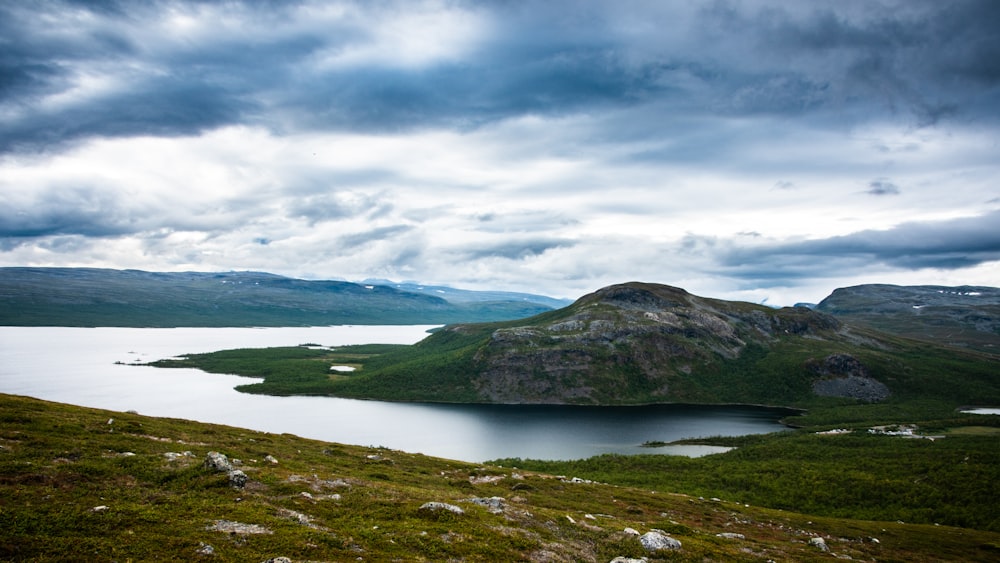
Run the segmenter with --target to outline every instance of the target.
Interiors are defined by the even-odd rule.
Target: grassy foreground
[[[722,500],[681,494],[688,485],[673,485],[668,475],[659,475],[657,489],[575,480],[509,467],[470,464],[380,448],[341,445],[222,426],[70,406],[0,394],[0,559],[12,561],[151,561],[155,560],[264,561],[278,556],[297,561],[608,561],[621,556],[661,561],[825,561],[837,556],[868,561],[995,561],[1000,553],[1000,532],[966,528],[822,517],[743,504],[747,499],[719,494]],[[627,527],[642,533],[658,528],[682,543],[680,550],[648,552]],[[225,453],[249,479],[242,488],[233,487],[229,475],[204,466],[210,451]],[[461,507],[463,513],[422,508],[429,501]],[[628,480],[610,464],[605,483],[621,483]],[[862,456],[870,442],[850,445]],[[643,464],[666,456],[634,456]],[[821,536],[829,552],[809,542]],[[729,458],[749,446],[715,458]]]

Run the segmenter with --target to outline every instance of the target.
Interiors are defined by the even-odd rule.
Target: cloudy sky
[[[38,1],[0,0],[0,266],[87,266],[172,271],[258,270],[305,278],[414,280],[471,289],[506,289],[573,298],[611,283],[637,280],[677,285],[701,295],[782,305],[821,299],[837,287],[863,283],[1000,285],[1000,3],[993,0],[678,1],[388,1],[360,2]]]

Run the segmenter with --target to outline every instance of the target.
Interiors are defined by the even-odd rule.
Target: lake
[[[122,328],[0,327],[0,392],[77,405],[121,411],[134,410],[145,415],[189,419],[349,444],[383,447],[472,462],[509,457],[568,460],[608,453],[667,453],[683,455],[702,455],[723,450],[704,446],[640,447],[645,442],[724,435],[745,435],[783,430],[777,419],[790,413],[784,409],[731,406],[686,406],[596,407],[488,405],[453,405],[367,401],[321,397],[275,397],[239,393],[232,388],[249,380],[233,375],[208,374],[194,369],[166,369],[122,364],[145,362],[186,354],[245,347],[285,346],[312,343],[328,346],[368,343],[413,343],[425,337],[431,326],[357,326],[266,328]]]

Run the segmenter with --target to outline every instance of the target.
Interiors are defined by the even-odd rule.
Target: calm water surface
[[[160,329],[37,327],[0,327],[0,392],[78,405],[216,423],[350,444],[378,446],[467,461],[480,461],[505,457],[552,459],[577,459],[605,453],[674,453],[693,456],[717,450],[703,447],[640,448],[641,444],[649,440],[670,441],[682,438],[773,432],[784,428],[776,421],[789,411],[750,407],[649,406],[639,407],[577,407],[415,404],[314,397],[277,397],[242,394],[232,388],[248,378],[183,369],[166,369],[115,364],[149,361],[186,354],[233,348],[294,345],[312,343],[330,346],[364,343],[413,343],[425,337],[430,326],[336,326],[281,328],[189,328]]]

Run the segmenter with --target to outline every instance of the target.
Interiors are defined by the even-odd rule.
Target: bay
[[[238,393],[233,387],[248,382],[248,378],[186,369],[163,369],[131,364],[187,354],[246,347],[287,346],[310,343],[331,346],[366,343],[413,343],[425,337],[432,326],[354,326],[263,328],[159,328],[0,327],[0,392],[83,406],[216,423],[275,433],[287,433],[331,442],[382,447],[472,462],[511,457],[566,460],[584,458],[605,453],[665,453],[700,456],[725,449],[694,445],[641,448],[642,443],[722,435],[745,435],[783,430],[777,419],[788,414],[789,410],[744,406],[668,406],[604,407],[395,403],[320,397],[275,397]]]

